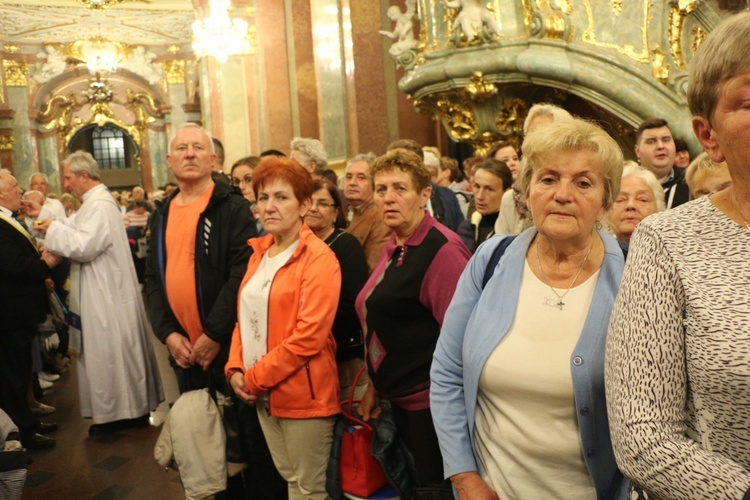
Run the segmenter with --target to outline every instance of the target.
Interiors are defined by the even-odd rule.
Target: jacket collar
[[[250,238],[247,243],[253,248],[254,252],[261,256],[274,244],[274,235],[268,234],[261,237]],[[291,259],[295,259],[299,257],[311,240],[311,238],[318,238],[308,226],[304,222],[299,233],[299,244]]]

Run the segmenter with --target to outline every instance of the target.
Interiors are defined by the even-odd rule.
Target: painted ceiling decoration
[[[147,4],[137,0],[110,0],[111,6],[105,9],[88,8],[80,3],[84,0],[35,1],[16,0],[12,1],[0,1],[0,31],[4,42],[23,43],[55,42],[65,43],[103,36],[111,40],[126,40],[151,45],[187,43],[192,40],[191,26],[195,18],[191,2],[187,0],[152,0]]]

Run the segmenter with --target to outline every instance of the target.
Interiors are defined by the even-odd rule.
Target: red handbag
[[[387,479],[381,466],[370,453],[373,434],[373,428],[364,421],[354,416],[353,411],[353,404],[360,401],[354,399],[354,392],[360,377],[367,366],[363,366],[357,374],[351,386],[347,408],[341,412],[347,420],[349,424],[342,437],[341,444],[340,469],[340,478],[342,491],[361,497],[368,497],[388,483]]]

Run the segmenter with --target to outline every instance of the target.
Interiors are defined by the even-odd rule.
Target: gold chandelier
[[[77,0],[78,2],[83,4],[86,8],[93,10],[101,10],[124,2],[135,1],[143,3],[151,3],[151,0]]]
[[[192,25],[194,38],[193,49],[198,57],[211,56],[224,63],[230,55],[247,54],[253,52],[251,33],[247,22],[238,18],[230,18],[228,10],[230,6],[229,0],[210,0],[210,13],[209,17],[197,20]]]

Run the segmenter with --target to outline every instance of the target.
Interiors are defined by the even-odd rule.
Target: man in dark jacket
[[[211,175],[216,160],[211,137],[197,125],[187,124],[175,132],[170,141],[167,162],[178,184],[178,189],[158,206],[150,221],[150,254],[147,261],[146,286],[150,316],[155,334],[167,346],[181,392],[203,388],[208,384],[207,370],[211,370],[217,382],[224,380],[223,368],[227,360],[229,346],[236,319],[237,294],[251,251],[246,241],[256,234],[249,205],[239,192],[227,184],[214,182]]]
[[[201,128],[194,124],[186,124],[176,131],[170,141],[167,162],[178,184],[178,189],[156,208],[150,223],[150,251],[146,268],[146,292],[153,329],[157,337],[167,346],[181,393],[209,386],[209,373],[213,380],[213,386],[225,395],[232,394],[223,372],[236,320],[238,291],[251,253],[247,240],[256,236],[256,228],[249,204],[236,188],[212,178],[212,171],[216,160],[211,137]],[[243,473],[247,498],[270,499],[285,498],[287,487],[274,465],[260,426],[255,408],[237,403],[224,411],[232,411],[238,422],[240,438],[247,442],[242,448],[255,450],[252,456],[244,457],[249,466]],[[238,475],[229,479],[227,490],[219,498],[244,498],[242,478]],[[231,447],[235,452],[239,442]]]
[[[20,431],[22,444],[27,448],[48,448],[54,446],[54,440],[36,433],[39,424],[31,413],[26,397],[32,375],[31,348],[37,325],[46,319],[48,307],[45,279],[50,277],[50,269],[60,262],[60,258],[46,252],[40,254],[32,237],[24,226],[15,217],[21,207],[21,196],[23,192],[16,180],[8,171],[0,171],[0,251],[0,303],[2,307],[2,320],[0,324],[0,407],[9,415]]]

